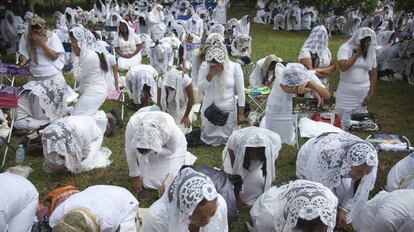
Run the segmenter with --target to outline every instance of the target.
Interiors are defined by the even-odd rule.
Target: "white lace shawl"
[[[247,54],[247,56],[250,56],[251,54],[251,40],[252,40],[250,36],[245,34],[238,34],[236,38],[233,41],[231,45],[232,50],[237,50],[239,54]],[[247,50],[245,51],[241,51],[245,48],[247,48]]]
[[[68,121],[66,117],[54,122],[45,128],[42,133],[42,137],[43,151],[46,159],[51,155],[56,155],[56,153],[60,155],[65,157],[65,165],[68,170],[75,173],[80,166],[80,164],[85,157],[83,154],[87,155],[90,152],[82,151],[83,142],[79,133],[75,129]]]
[[[366,61],[369,65],[369,67],[371,67],[375,64],[376,58],[375,48],[377,44],[377,39],[376,35],[374,31],[367,27],[362,27],[355,31],[352,36],[345,44],[353,50],[357,50],[360,46],[361,40],[365,38],[366,37],[370,37],[371,41],[370,45],[368,49]]]
[[[92,33],[92,32],[85,28],[80,26],[73,27],[75,28],[70,29],[70,31],[73,35],[77,41],[77,44],[81,50],[81,53],[85,53],[88,50],[97,51],[96,45],[97,43],[95,36]],[[82,55],[79,56],[82,57]]]
[[[229,68],[229,59],[226,47],[223,43],[219,42],[215,42],[212,46],[208,48],[205,57],[205,61],[210,62],[214,60],[218,62],[223,64],[223,70],[219,75],[220,84],[221,88],[221,93],[223,96],[226,85],[228,76]]]
[[[174,89],[174,98],[176,105],[176,114],[177,116],[181,108],[181,103],[185,103],[186,101],[185,91],[183,88],[183,79],[185,74],[174,68],[173,68],[163,75],[163,78],[159,80],[162,81],[161,94],[160,99],[161,109],[166,112],[168,103],[167,100],[167,87],[170,87]]]
[[[286,86],[292,87],[304,85],[308,80],[309,82],[309,77],[308,73],[306,69],[302,64],[296,63],[288,63],[282,74],[280,79],[280,83]]]
[[[280,187],[273,190],[272,194],[274,197],[273,201],[278,205],[272,204],[271,208],[275,210],[274,225],[275,231],[285,232],[289,232],[296,227],[299,218],[309,221],[319,217],[322,222],[327,226],[327,232],[332,232],[335,226],[338,201],[336,196],[327,188],[320,183],[304,180],[296,180]]]
[[[158,74],[156,70],[152,66],[148,65],[137,65],[129,70],[126,75],[126,84],[131,93],[131,97],[135,104],[141,104],[141,93],[145,84],[151,88],[150,92],[152,101],[156,103],[157,97],[157,86],[155,80]]]
[[[341,179],[347,176],[352,167],[358,166],[364,164],[374,167],[371,172],[363,177],[354,196],[351,201],[351,207],[350,211],[347,215],[347,222],[351,223],[354,218],[357,217],[361,209],[369,197],[369,193],[373,188],[375,183],[377,172],[378,159],[376,151],[370,143],[364,141],[358,137],[345,132],[339,133],[322,134],[315,140],[309,155],[307,163],[304,170],[304,175],[305,179],[321,183],[332,190],[341,184]]]
[[[219,24],[214,24],[214,25],[210,27],[209,34],[209,35],[213,33],[216,33],[222,36],[223,38],[224,36],[225,29],[223,25]]]
[[[164,74],[167,70],[170,62],[170,58],[169,54],[173,51],[170,45],[166,43],[160,43],[155,45],[155,46],[150,48],[150,57],[149,55],[151,65],[155,68],[160,75]]]
[[[257,127],[248,127],[236,131],[230,136],[226,146],[224,149],[222,154],[223,164],[230,161],[230,159],[228,151],[229,149],[233,150],[235,157],[234,165],[232,169],[232,174],[236,174],[241,175],[242,179],[244,179],[246,173],[243,166],[245,151],[247,147],[265,147],[265,152],[267,175],[265,179],[264,188],[265,191],[270,188],[272,183],[276,177],[275,167],[275,163],[278,157],[281,146],[281,141],[280,136],[276,133],[266,129]]]
[[[314,27],[305,42],[301,49],[302,50],[306,49],[310,51],[311,53],[316,54],[321,58],[322,57],[328,57],[328,54],[330,54],[328,46],[328,34],[326,30],[325,26],[321,25],[320,26]]]
[[[169,201],[168,208],[169,220],[168,230],[169,232],[182,231],[188,231],[188,226],[190,223],[189,217],[191,216],[198,205],[203,199],[210,201],[216,200],[218,198],[218,194],[212,180],[207,176],[201,173],[195,171],[191,168],[186,168],[181,170],[174,179],[166,193]],[[222,228],[215,228],[215,231],[222,231]]]

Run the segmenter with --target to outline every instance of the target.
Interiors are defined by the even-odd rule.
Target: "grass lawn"
[[[56,175],[45,174],[41,168],[43,159],[39,157],[26,157],[25,164],[31,166],[34,170],[29,177],[40,193],[42,198],[58,185],[74,184],[82,189],[92,185],[105,184],[122,186],[134,193],[131,180],[128,176],[128,168],[124,152],[124,126],[114,138],[104,140],[103,146],[108,147],[112,152],[111,160],[113,161],[109,168],[99,169],[76,175],[72,174]],[[414,106],[413,102],[414,96],[413,86],[408,85],[407,82],[385,82],[379,81],[376,94],[369,107],[370,111],[378,114],[381,127],[380,133],[392,133],[405,135],[414,142]],[[252,23],[250,32],[253,38],[252,60],[255,61],[268,54],[274,53],[285,60],[296,61],[300,49],[309,32],[277,32],[272,30],[270,26],[260,25]],[[284,145],[281,151],[276,165],[277,183],[281,183],[295,178],[295,162],[294,158],[297,151],[294,147]],[[221,154],[223,147],[216,147],[203,146],[188,149],[198,157],[196,165],[204,164],[216,167],[221,167]],[[405,154],[381,153],[377,182],[373,194],[377,193],[385,184],[388,171]],[[248,215],[248,210],[243,208],[241,218],[230,226],[230,231],[247,231],[245,225]],[[347,38],[342,36],[331,37],[329,46],[334,58],[340,45],[345,42]],[[229,16],[234,17],[239,17],[247,13],[254,17],[253,9],[238,8],[230,9]],[[150,199],[140,201],[140,207],[149,207],[157,198],[157,194],[154,190]],[[336,90],[339,78],[338,70],[330,79],[331,89]],[[120,109],[120,104],[106,102],[102,110],[109,110],[113,108]],[[14,165],[14,154],[9,153],[5,169]],[[136,110],[127,105],[125,125],[128,119]],[[14,135],[12,143],[17,146],[18,138]],[[367,137],[368,133],[358,133],[363,138]],[[67,75],[68,83],[72,83],[71,78]]]

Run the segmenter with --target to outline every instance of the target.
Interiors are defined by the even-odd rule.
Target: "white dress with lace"
[[[176,175],[182,165],[191,165],[195,162],[196,157],[187,151],[187,142],[183,133],[176,125],[174,120],[168,113],[152,111],[148,112],[138,112],[131,116],[126,129],[125,136],[126,141],[125,146],[126,155],[129,168],[129,176],[134,177],[141,176],[145,188],[158,189],[165,177],[169,174]],[[137,148],[150,149],[152,153],[143,155],[138,152]]]
[[[327,232],[332,232],[335,226],[337,206],[338,201],[329,189],[318,183],[304,180],[296,180],[280,187],[274,186],[261,195],[252,208],[250,213],[255,231],[278,232],[291,232],[296,226],[298,219],[311,220],[319,217],[323,224],[327,225]]]

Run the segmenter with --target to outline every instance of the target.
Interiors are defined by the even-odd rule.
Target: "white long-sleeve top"
[[[240,64],[229,61],[228,66],[227,75],[223,77],[219,75],[215,75],[210,83],[206,78],[210,69],[210,64],[207,62],[203,62],[200,67],[199,72],[198,79],[198,85],[199,91],[204,92],[203,108],[208,108],[213,102],[220,110],[230,111],[235,110],[234,107],[235,95],[239,96],[238,97],[238,107],[245,107],[245,101],[244,82],[243,73]],[[225,83],[223,83],[222,78],[225,78]]]
[[[140,154],[134,144],[137,141],[133,141],[135,133],[140,133],[140,131],[137,131],[138,126],[146,119],[156,117],[157,123],[161,124],[162,131],[158,132],[162,134],[163,141],[161,141],[163,147],[162,151],[158,153],[159,156],[164,157],[170,159],[178,157],[184,157],[187,152],[187,142],[185,137],[183,133],[180,129],[176,124],[172,116],[164,112],[136,112],[130,119],[127,126],[125,134],[125,141],[126,139],[125,147],[126,155],[129,168],[129,176],[134,177],[140,176],[142,175],[141,171],[139,167],[138,158],[143,155]]]
[[[87,92],[90,94],[91,92],[100,93],[107,93],[107,87],[104,75],[104,71],[100,68],[100,61],[97,53],[91,50],[81,51],[79,59],[79,75],[76,79],[79,81],[80,91],[80,95]],[[110,68],[112,67],[107,67]]]

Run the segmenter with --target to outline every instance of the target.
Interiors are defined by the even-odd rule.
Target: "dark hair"
[[[128,24],[121,22],[119,22],[119,26],[117,27],[121,27],[121,23],[122,24],[126,25],[127,29],[126,33],[125,34],[127,36],[129,36]],[[119,28],[118,32],[118,35],[123,37],[124,35],[124,31],[123,33]]]
[[[267,164],[266,160],[265,151],[265,147],[246,147],[245,152],[243,163],[243,168],[249,171],[250,165],[251,164],[250,159],[250,155],[253,151],[254,152],[260,155],[259,156],[260,161],[262,161],[262,172],[263,176],[265,176],[267,175],[267,171],[266,164]]]
[[[313,69],[317,68],[318,65],[319,67],[319,57],[317,53],[312,53],[311,51],[310,55],[311,53],[311,60],[312,64],[311,64]]]
[[[96,3],[97,10],[98,8],[101,12],[102,8],[102,5],[100,1],[101,0],[97,0]]]
[[[371,37],[369,36],[366,37],[360,40],[360,46],[362,47],[365,43],[366,42],[369,40],[370,41],[371,41]],[[367,51],[364,51],[363,56],[364,59],[366,59],[367,55]]]
[[[65,14],[66,19],[70,24],[71,18],[72,20],[72,15],[67,12]]]
[[[307,220],[300,218],[298,218],[296,226],[294,228],[299,230],[306,231],[306,232],[309,231],[309,232],[314,230],[316,227],[318,225],[322,223],[323,223],[320,218],[321,217],[318,217],[312,220]]]

